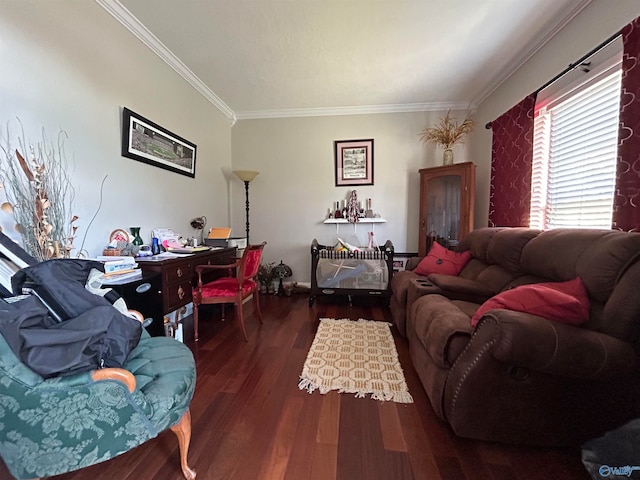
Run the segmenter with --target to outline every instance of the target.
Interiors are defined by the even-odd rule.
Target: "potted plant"
[[[424,143],[430,143],[438,145],[444,148],[443,161],[444,166],[453,164],[453,152],[451,149],[452,146],[463,141],[464,137],[473,130],[475,123],[469,113],[461,123],[458,123],[455,118],[451,117],[449,109],[444,118],[441,118],[435,127],[426,128],[421,133],[420,139]]]
[[[260,285],[260,293],[267,293],[270,287],[272,288],[272,282],[274,279],[273,269],[274,267],[274,262],[269,263],[261,263],[258,269],[257,278]]]

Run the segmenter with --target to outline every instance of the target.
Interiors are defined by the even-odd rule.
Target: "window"
[[[537,101],[534,134],[530,223],[531,228],[548,229],[562,227],[611,228],[616,165],[621,70],[618,63],[566,94],[550,100]]]

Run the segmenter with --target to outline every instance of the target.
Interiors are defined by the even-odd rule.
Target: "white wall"
[[[352,189],[356,189],[359,201],[371,197],[373,210],[387,220],[386,224],[375,225],[375,236],[379,245],[390,239],[398,252],[418,251],[419,168],[442,165],[442,151],[420,143],[419,134],[425,127],[433,125],[445,112],[408,113],[251,120],[241,120],[232,129],[233,163],[235,169],[249,169],[261,172],[250,185],[250,242],[255,243],[265,240],[269,242],[263,256],[267,262],[277,262],[281,260],[293,268],[294,280],[310,281],[310,244],[315,237],[322,244],[336,244],[336,226],[322,224],[334,202],[347,198]],[[374,138],[374,186],[335,187],[333,141]],[[233,235],[243,236],[245,230],[244,185],[236,179],[233,197]],[[356,226],[359,245],[366,245],[369,226],[364,224]],[[455,147],[455,162],[469,161],[464,144]],[[353,226],[341,226],[340,237],[353,244]],[[466,112],[453,113],[460,121]]]
[[[640,15],[640,2],[636,0],[593,0],[586,8],[565,27],[478,107],[476,118],[479,126],[473,134],[469,143],[471,157],[477,164],[475,220],[475,227],[487,226],[491,153],[491,131],[484,128],[485,124],[495,119],[545,83]]]
[[[99,187],[104,176],[108,175],[103,194],[103,205],[88,233],[85,246],[90,255],[100,254],[113,229],[140,225],[142,238],[149,242],[152,227],[171,227],[187,236],[195,234],[188,223],[195,216],[206,215],[209,224],[228,224],[228,203],[230,188],[226,174],[230,170],[231,158],[230,123],[219,111],[95,2],[63,0],[52,2],[27,0],[18,2],[4,2],[0,11],[0,123],[4,130],[8,122],[14,137],[19,133],[16,117],[21,120],[31,141],[38,141],[43,126],[50,139],[55,139],[62,128],[68,135],[67,156],[73,163],[72,184],[76,190],[75,213],[80,217],[78,235],[75,244],[78,248],[99,203]],[[120,156],[122,111],[123,105],[197,145],[196,175],[194,179]],[[3,212],[0,221],[5,231],[12,229],[11,219]]]

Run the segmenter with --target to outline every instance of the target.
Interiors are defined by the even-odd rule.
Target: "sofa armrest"
[[[417,337],[432,359],[440,368],[450,368],[471,337],[472,329],[469,317],[453,303],[445,297],[437,294],[432,294],[421,297],[413,303],[410,323]]]
[[[420,278],[417,274],[412,271],[406,270],[394,274],[391,280],[391,286],[392,294],[401,306],[406,307],[408,290],[414,278]]]
[[[132,373],[122,368],[106,368],[102,369],[91,371],[91,377],[93,381],[113,380],[121,382],[125,385],[130,393],[134,393],[136,386],[136,379]]]
[[[506,363],[553,375],[586,379],[610,379],[631,374],[637,368],[638,357],[631,345],[608,335],[578,327],[558,323],[530,314],[501,309],[494,309],[484,315],[475,330],[479,330],[489,323],[494,323],[496,328],[495,343],[491,353],[496,360]]]

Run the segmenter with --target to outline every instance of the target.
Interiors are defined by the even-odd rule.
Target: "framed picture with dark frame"
[[[349,186],[374,185],[374,154],[373,150],[374,146],[374,139],[365,139],[363,140],[346,140],[334,141],[335,169],[335,186]]]
[[[195,177],[196,154],[197,146],[193,143],[175,134],[125,107],[123,111],[122,136],[122,156],[191,177]]]
[[[394,252],[393,263],[393,269],[394,273],[406,270],[407,265],[410,258],[419,256],[417,252]]]

